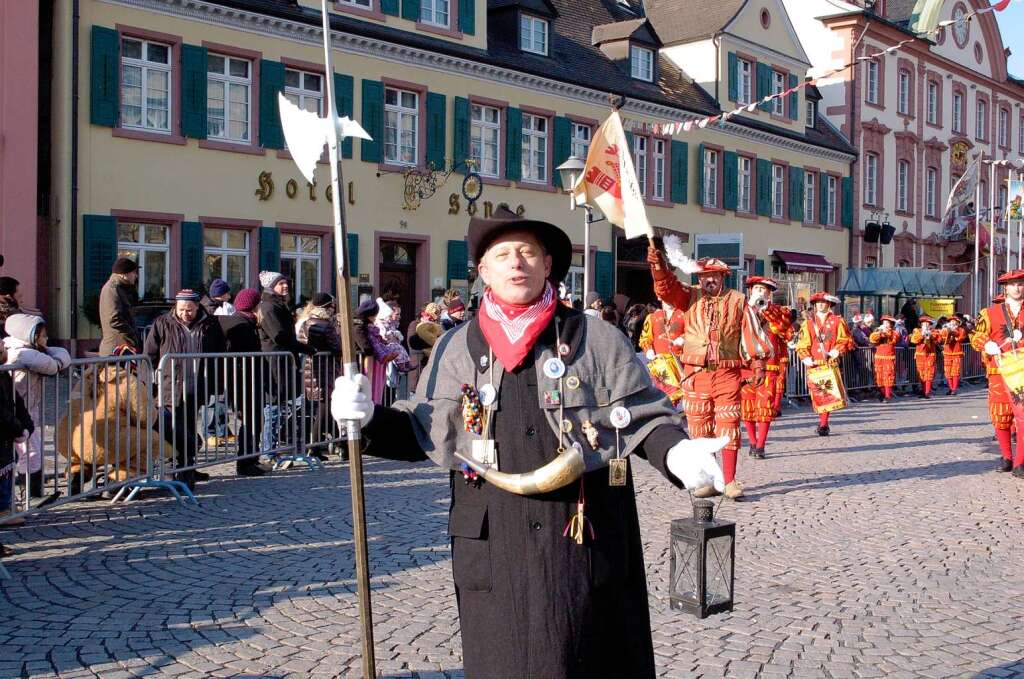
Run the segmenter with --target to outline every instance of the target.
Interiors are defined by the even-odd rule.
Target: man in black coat
[[[241,424],[237,437],[238,444],[236,473],[241,476],[262,476],[265,472],[258,464],[258,449],[256,445],[262,429],[262,421],[265,360],[260,357],[237,357],[227,359],[225,386],[229,406],[238,414]],[[254,289],[246,288],[237,293],[234,306],[235,314],[215,316],[226,339],[226,353],[260,353],[261,347],[255,311],[260,299],[259,292]]]
[[[628,456],[645,458],[676,486],[725,488],[722,473],[711,454],[729,442],[727,438],[687,440],[671,404],[653,385],[625,337],[615,327],[558,304],[553,288],[568,271],[572,249],[570,239],[554,225],[521,218],[500,205],[492,219],[473,219],[469,235],[471,251],[487,286],[478,316],[438,339],[414,397],[388,408],[372,405],[365,376],[338,378],[332,400],[332,412],[339,422],[360,420],[366,453],[401,460],[431,459],[450,471],[452,495],[448,528],[467,679],[653,679],[655,672],[641,539]]]

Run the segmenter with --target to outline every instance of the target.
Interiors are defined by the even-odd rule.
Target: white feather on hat
[[[670,263],[687,275],[691,275],[696,273],[701,269],[697,262],[683,252],[683,244],[680,238],[673,234],[664,236],[664,244],[667,258]]]

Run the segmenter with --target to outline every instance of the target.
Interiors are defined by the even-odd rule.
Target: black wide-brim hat
[[[549,280],[556,284],[562,281],[570,268],[572,256],[572,242],[568,235],[557,226],[543,221],[524,218],[511,211],[506,204],[502,203],[493,211],[491,218],[473,217],[470,222],[467,236],[474,263],[478,265],[487,249],[499,237],[505,234],[519,231],[533,234],[552,258],[552,265]]]

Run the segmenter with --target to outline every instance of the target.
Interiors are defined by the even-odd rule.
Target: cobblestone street
[[[642,461],[634,466],[646,554],[654,639],[659,671],[664,677],[863,677],[1024,677],[1024,566],[1018,510],[1024,501],[1024,482],[994,471],[996,456],[982,388],[956,398],[900,399],[891,406],[866,401],[834,416],[831,438],[814,437],[811,411],[789,409],[773,429],[765,462],[741,457],[739,476],[747,484],[748,502],[722,505],[721,516],[738,521],[736,610],[701,621],[668,609],[668,521],[689,514],[688,500]],[[355,602],[347,469],[333,462],[323,473],[293,469],[257,479],[235,479],[229,466],[214,469],[214,479],[199,488],[200,508],[186,508],[156,494],[127,506],[79,502],[31,518],[27,527],[0,533],[18,555],[4,562],[14,578],[0,583],[0,677],[269,677],[358,676],[358,620]],[[460,641],[446,535],[447,475],[429,464],[408,465],[372,460],[365,467],[378,670],[386,677],[462,677]]]

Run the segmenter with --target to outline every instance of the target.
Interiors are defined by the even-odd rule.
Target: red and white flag
[[[573,195],[577,205],[588,204],[598,208],[611,223],[624,229],[626,238],[653,236],[653,231],[647,217],[643,197],[637,179],[629,147],[618,112],[613,112],[596,131],[590,145],[584,170],[580,179],[573,189]]]

